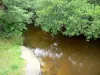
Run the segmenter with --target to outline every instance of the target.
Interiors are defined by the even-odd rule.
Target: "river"
[[[24,35],[25,37],[24,45],[32,49],[34,49],[34,51],[33,51],[35,54],[39,59],[41,63],[41,67],[42,75],[100,75],[100,40],[90,41],[91,42],[86,42],[85,37],[81,36],[75,37],[67,37],[60,34],[54,37],[49,33],[47,33],[36,27],[29,26],[28,28],[28,32],[27,30]]]

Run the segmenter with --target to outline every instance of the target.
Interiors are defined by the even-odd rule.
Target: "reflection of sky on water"
[[[77,63],[78,62],[73,60],[72,61],[71,56],[69,56],[69,61],[71,61],[73,65],[76,65]]]
[[[61,58],[63,54],[64,53],[55,53],[49,50],[44,50],[39,48],[35,48],[37,49],[34,49],[34,54],[39,57],[44,57],[48,56],[54,58]]]

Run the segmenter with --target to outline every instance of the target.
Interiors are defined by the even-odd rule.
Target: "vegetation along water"
[[[22,75],[23,69],[25,65],[24,59],[20,58],[21,52],[20,46],[24,45],[33,49],[33,52],[41,62],[41,66],[43,75],[100,75],[100,51],[99,42],[100,44],[99,38],[100,40],[100,0],[0,0],[0,75]]]

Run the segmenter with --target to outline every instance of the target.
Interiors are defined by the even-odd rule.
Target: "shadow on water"
[[[38,28],[30,26],[29,27],[28,31],[26,31],[24,35],[25,37],[25,42],[24,44],[29,47],[34,49],[34,51],[32,51],[36,54],[35,55],[41,59],[41,66],[43,75],[100,75],[100,45],[99,47],[100,43],[100,40],[93,41],[87,42],[86,42],[84,37],[81,36],[77,37],[71,37],[71,38],[63,36],[64,35],[60,35],[60,34],[54,37],[49,33],[47,33]]]

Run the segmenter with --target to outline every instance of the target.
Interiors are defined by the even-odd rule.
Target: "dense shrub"
[[[34,16],[33,12],[34,12],[32,1],[33,0],[2,0],[2,4],[4,5],[5,9],[4,8],[3,13],[0,18],[0,25],[2,25],[3,30],[2,30],[4,35],[8,37],[10,36],[21,35],[24,28],[25,30],[26,28],[26,23],[29,24],[32,22],[32,17]]]
[[[96,5],[100,5],[100,0],[88,0],[89,3]]]
[[[68,36],[82,35],[86,36],[87,39],[96,38],[100,38],[100,5],[99,7],[100,1],[98,0],[1,0],[1,2],[3,5],[4,6],[4,10],[0,11],[0,33],[4,33],[2,34],[6,36],[6,37],[18,35],[22,35],[23,28],[24,29],[26,29],[26,24],[28,24],[32,23],[32,19],[34,19],[36,18],[36,26],[39,26],[44,30],[48,32],[52,32],[55,35],[59,33],[63,33],[61,34]],[[37,16],[37,18],[35,17]]]
[[[94,5],[87,2],[87,0],[37,0],[36,11],[36,13],[38,17],[36,20],[37,23],[36,26],[41,26],[42,29],[48,32],[53,32],[51,33],[56,34],[60,32],[65,35],[68,36],[70,36],[81,35],[81,34],[87,37],[87,39],[94,38],[99,38],[100,36],[100,6],[94,6]]]

